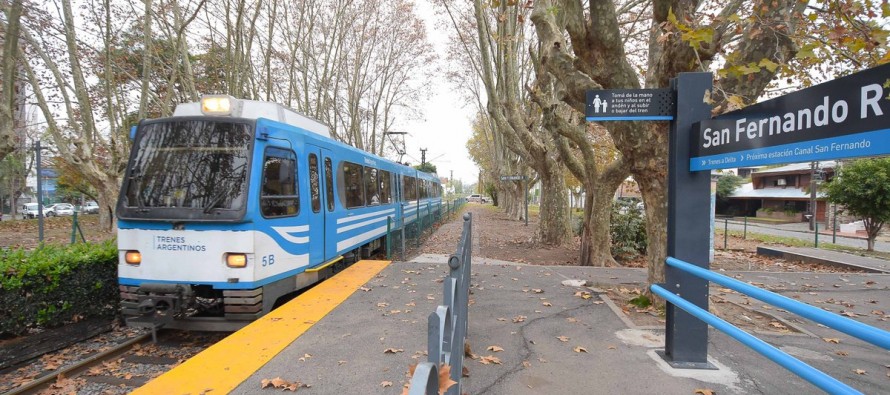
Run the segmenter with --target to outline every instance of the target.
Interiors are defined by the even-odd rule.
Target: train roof
[[[200,102],[194,102],[178,104],[171,117],[212,116],[227,116],[235,118],[250,119],[256,120],[262,118],[299,128],[313,133],[340,145],[344,148],[388,162],[394,165],[407,166],[359,149],[331,138],[329,126],[278,103],[239,99],[226,95],[204,95]],[[415,169],[420,177],[438,183],[438,176]]]
[[[230,116],[236,118],[254,119],[265,118],[304,129],[331,139],[329,127],[319,122],[290,108],[277,103],[249,100],[236,99],[226,95],[205,95],[200,102],[181,103],[174,110],[173,117],[214,115],[221,116]],[[215,108],[210,110],[207,109],[207,103],[212,100],[225,100],[224,110],[220,111]]]

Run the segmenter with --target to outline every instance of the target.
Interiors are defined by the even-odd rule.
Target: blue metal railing
[[[666,260],[667,265],[770,304],[886,349],[890,349],[890,332],[866,325],[858,322],[748,284],[694,265],[669,256]],[[849,386],[728,323],[657,284],[653,284],[650,288],[654,293],[676,306],[737,340],[821,389],[832,394],[862,394]]]
[[[428,318],[428,361],[417,365],[409,385],[409,395],[439,395],[438,369],[443,363],[450,366],[450,379],[457,383],[447,388],[446,395],[462,395],[461,386],[462,365],[468,326],[469,283],[471,271],[472,243],[472,213],[467,213],[463,215],[464,222],[461,236],[456,253],[449,258],[448,263],[450,270],[443,283],[443,294],[444,300]]]

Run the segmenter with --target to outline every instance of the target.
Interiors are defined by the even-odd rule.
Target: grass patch
[[[814,247],[814,242],[790,237],[757,233],[749,231],[748,230],[746,239],[772,244],[779,244],[791,247]],[[743,234],[743,231],[729,230],[729,234],[730,236],[742,238]],[[716,229],[716,235],[723,236],[723,229]],[[821,246],[824,243],[820,243]]]
[[[785,219],[781,219],[761,217],[748,217],[746,222],[755,223],[761,223],[784,224],[795,223],[799,221],[796,221]],[[731,220],[738,221],[743,221],[746,219],[743,217],[732,217]]]
[[[747,234],[747,239],[770,244],[777,244],[792,247],[806,247],[813,248],[815,245],[814,240],[805,240],[789,237],[764,234],[748,231]],[[820,239],[819,248],[829,250],[848,253],[865,257],[869,257],[890,260],[890,252],[874,251],[868,251],[860,248],[826,242],[822,242],[826,236],[820,234]],[[744,235],[742,231],[730,230],[728,235],[740,238]],[[723,235],[723,229],[717,229],[715,233],[719,236]],[[715,238],[715,242],[720,243],[721,241]]]

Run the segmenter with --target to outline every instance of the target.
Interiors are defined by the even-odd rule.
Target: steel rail
[[[145,333],[118,345],[108,350],[98,353],[87,358],[65,367],[51,374],[39,378],[13,390],[5,394],[8,395],[37,394],[50,384],[55,383],[60,376],[71,378],[77,376],[88,368],[109,359],[111,359],[129,350],[135,345],[151,339],[151,333]]]

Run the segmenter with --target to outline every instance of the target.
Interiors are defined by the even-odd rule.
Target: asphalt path
[[[749,222],[747,224],[747,231],[751,233],[756,233],[777,236],[793,238],[808,242],[815,244],[814,232],[807,229],[807,224],[803,223],[799,224],[788,224],[778,225]],[[867,243],[865,239],[854,238],[837,235],[835,244],[863,249],[867,249]],[[739,220],[729,219],[727,225],[730,230],[737,231],[742,231],[745,227],[744,222]],[[875,250],[879,251],[890,252],[890,243],[879,239],[875,243]],[[832,242],[832,234],[824,234],[820,232],[819,239],[819,244]],[[717,218],[715,227],[720,230],[724,229],[724,219]]]

